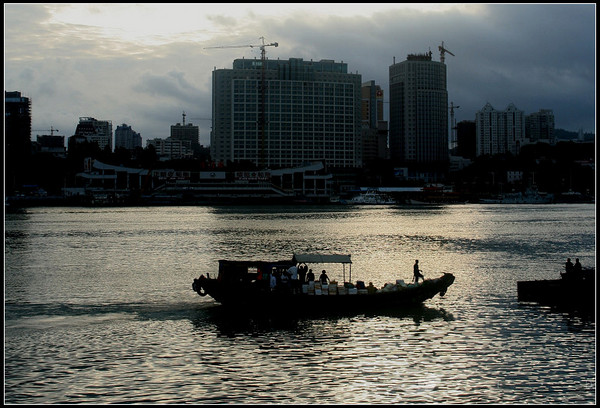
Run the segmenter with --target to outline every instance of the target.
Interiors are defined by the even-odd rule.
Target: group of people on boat
[[[582,265],[577,257],[574,265],[568,257],[565,264],[565,272],[561,272],[561,277],[564,279],[583,279],[583,272]]]
[[[299,292],[303,283],[304,284],[315,280],[315,275],[311,269],[304,263],[297,265],[293,265],[287,269],[279,269],[274,267],[270,274],[270,286],[271,290],[282,289],[280,288],[291,289],[295,292]],[[328,284],[330,280],[325,270],[322,270],[319,280],[322,284]]]

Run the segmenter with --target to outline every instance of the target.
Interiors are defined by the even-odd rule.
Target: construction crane
[[[261,51],[261,60],[265,60],[266,56],[266,52],[265,47],[270,46],[278,47],[278,43],[274,42],[269,44],[265,44],[265,38],[263,37],[258,38],[262,40],[262,44],[256,45],[239,45],[225,46],[221,46],[205,47],[204,49],[226,48],[244,48],[248,47],[253,48],[259,47]]]
[[[449,106],[450,112],[451,133],[450,144],[450,149],[453,149],[457,147],[456,126],[454,114],[454,109],[457,109],[461,107],[459,106],[455,106],[452,101]]]
[[[33,130],[31,131],[41,132],[45,132],[49,131],[51,132],[50,134],[52,137],[54,132],[59,132],[59,130],[58,129],[54,129],[51,125],[51,129],[47,130],[49,129],[38,130],[40,129]]]
[[[261,129],[261,167],[264,167],[264,156],[265,134],[265,127],[266,123],[265,116],[265,95],[266,91],[265,78],[266,52],[266,47],[271,46],[278,47],[278,43],[274,42],[269,44],[265,44],[265,37],[260,37],[262,44],[256,45],[221,46],[205,47],[205,49],[226,48],[243,48],[247,47],[254,48],[258,47],[261,51],[261,114],[258,122]]]
[[[446,52],[451,55],[454,56],[456,56],[455,55],[444,47],[444,43],[443,40],[441,44],[438,48],[440,52],[440,61],[441,63],[445,63],[445,54]]]

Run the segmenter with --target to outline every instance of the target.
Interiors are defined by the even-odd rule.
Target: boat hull
[[[363,310],[377,308],[398,308],[417,305],[437,295],[443,296],[455,279],[452,274],[446,273],[441,278],[427,280],[417,285],[400,288],[396,291],[361,294],[309,295],[298,290],[294,294],[290,289],[274,290],[255,282],[251,284],[239,285],[223,284],[217,279],[204,279],[198,292],[209,296],[224,306],[232,306],[238,308],[267,309],[281,309],[301,311],[340,311]]]
[[[543,305],[559,307],[563,309],[586,310],[595,310],[595,278],[594,271],[587,271],[582,278],[578,279],[534,280],[536,281],[517,281],[518,300],[522,302],[533,302]]]

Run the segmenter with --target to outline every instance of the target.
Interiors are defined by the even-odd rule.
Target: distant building
[[[113,144],[112,141],[113,135],[112,122],[108,120],[97,120],[91,117],[80,117],[75,133],[75,140],[81,140],[82,137],[89,142],[96,142],[101,149],[108,148],[111,152]]]
[[[361,93],[361,109],[362,129],[361,133],[362,143],[362,151],[363,155],[362,159],[363,165],[370,161],[381,159],[385,159],[389,157],[388,141],[388,122],[383,120],[384,118],[383,100],[384,96],[383,91],[380,86],[375,84],[375,81],[370,81],[362,84]]]
[[[548,109],[543,109],[538,112],[525,116],[525,133],[530,143],[544,142],[552,145],[556,143],[556,139],[554,133],[555,124],[553,111]]]
[[[53,135],[37,135],[36,140],[37,138],[37,148],[40,153],[49,153],[56,157],[62,158],[66,158],[65,136]]]
[[[526,143],[525,132],[524,112],[518,109],[512,103],[503,111],[499,111],[493,108],[491,104],[487,103],[482,109],[476,113],[476,156],[509,153],[516,155],[520,152],[521,147]]]
[[[21,92],[17,91],[9,92],[5,90],[5,112],[4,135],[5,151],[6,157],[29,154],[31,147],[31,102],[29,98],[21,96]]]
[[[175,125],[171,125],[170,130],[170,139],[176,140],[189,141],[191,148],[193,152],[197,152],[200,148],[199,139],[199,127],[190,123],[185,124],[185,113],[183,113],[183,119],[182,124],[178,123]]]
[[[458,122],[456,126],[457,138],[456,155],[461,157],[473,159],[476,157],[476,126],[475,121],[463,120],[465,121]]]
[[[170,137],[165,139],[155,138],[157,139],[151,139],[147,141],[147,146],[153,145],[159,160],[163,161],[168,160],[192,158],[193,154],[191,143],[189,140],[178,140]]]
[[[132,127],[126,124],[122,124],[116,128],[115,133],[115,148],[124,148],[131,151],[135,150],[138,147],[142,147],[142,139],[141,135],[133,130]]]
[[[32,149],[31,138],[31,102],[29,98],[21,96],[21,92],[16,91],[10,92],[5,91],[5,109],[4,132],[4,155],[5,161],[4,168],[5,192],[9,195],[22,188],[22,185],[28,183],[24,175]]]
[[[442,163],[449,161],[448,114],[448,100],[446,70],[446,65],[442,62],[432,61],[430,52],[423,54],[409,54],[406,60],[389,66],[390,108],[389,142],[391,159],[396,162],[411,165]]]
[[[250,162],[261,168],[284,168],[301,165],[306,162],[323,161],[330,167],[362,167],[361,118],[361,75],[349,73],[346,63],[331,60],[305,61],[299,57],[286,60],[267,60],[256,60],[236,59],[233,63],[233,69],[218,69],[213,71],[213,127],[211,135],[210,152],[212,159],[218,162]]]

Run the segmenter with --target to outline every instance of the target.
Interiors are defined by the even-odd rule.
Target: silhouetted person
[[[416,260],[413,269],[414,279],[414,283],[418,283],[419,278],[422,278],[424,281],[424,275],[420,272],[422,272],[419,268],[418,262],[420,261]]]
[[[306,281],[309,282],[313,281],[315,280],[315,276],[311,269],[310,268],[306,276]]]
[[[321,284],[323,284],[324,285],[329,283],[329,277],[327,275],[325,270],[322,270],[322,272],[319,279],[320,279]]]
[[[308,269],[307,265],[305,263],[298,268],[298,277],[301,284],[304,284],[306,280],[307,269]]]
[[[573,276],[574,266],[569,257],[567,260],[565,264],[565,272],[560,274],[564,278],[570,278]]]
[[[581,279],[583,275],[581,262],[580,264],[579,259],[580,258],[576,258],[576,261],[573,267],[573,274],[575,278],[577,278]]]

